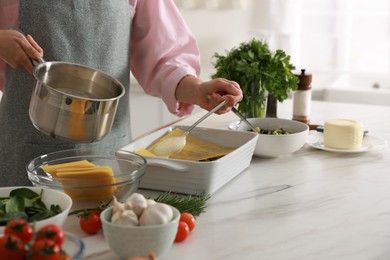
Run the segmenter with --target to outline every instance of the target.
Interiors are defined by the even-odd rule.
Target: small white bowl
[[[256,127],[269,130],[278,129],[282,128],[290,134],[282,135],[275,135],[259,134],[258,137],[254,152],[254,156],[265,157],[277,157],[287,155],[299,150],[303,147],[308,137],[309,131],[308,125],[298,121],[286,119],[274,118],[248,118],[249,122]],[[229,124],[228,128],[232,130],[243,131],[250,131],[250,127],[240,120]]]
[[[158,258],[168,251],[169,248],[173,245],[176,235],[178,227],[178,223],[180,218],[180,213],[176,208],[172,207],[173,213],[173,218],[168,224],[145,226],[130,226],[115,224],[111,223],[112,206],[103,211],[101,214],[101,218],[104,236],[111,250],[124,259],[131,257],[138,256],[147,258],[149,252],[152,252]]]
[[[59,205],[62,210],[62,212],[52,217],[39,221],[35,222],[35,231],[46,225],[51,224],[55,224],[62,227],[65,221],[72,206],[72,199],[68,195],[63,192],[55,190],[38,187],[12,187],[4,187],[0,188],[0,197],[8,197],[11,191],[18,188],[27,188],[39,194],[43,188],[43,193],[42,200],[48,209],[52,205]],[[0,226],[0,234],[4,231],[5,226]]]

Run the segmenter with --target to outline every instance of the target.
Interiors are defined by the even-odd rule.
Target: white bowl
[[[265,157],[278,157],[293,153],[303,147],[308,137],[309,131],[308,125],[298,121],[286,119],[274,118],[248,118],[248,121],[256,127],[269,130],[284,128],[290,134],[280,135],[275,135],[259,134],[258,137],[254,152],[254,156]],[[240,120],[241,121],[236,121],[229,124],[228,128],[232,130],[245,131],[250,131],[250,127]]]
[[[35,231],[46,225],[51,224],[55,224],[62,227],[64,223],[72,206],[72,199],[68,195],[63,192],[39,187],[2,187],[0,190],[0,197],[8,197],[11,191],[18,188],[27,188],[39,194],[43,188],[42,200],[48,209],[52,205],[59,205],[62,210],[62,212],[52,217],[39,221],[35,222]],[[4,232],[4,226],[0,226],[0,233]]]
[[[129,226],[111,223],[110,221],[112,213],[112,207],[110,207],[101,212],[101,217],[104,236],[111,250],[124,259],[131,257],[138,256],[147,258],[149,252],[152,252],[158,258],[168,251],[169,248],[173,245],[177,231],[180,217],[180,213],[176,208],[172,207],[173,213],[173,218],[168,224],[145,226]]]

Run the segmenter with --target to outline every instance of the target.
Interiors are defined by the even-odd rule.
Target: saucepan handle
[[[34,67],[41,63],[43,63],[46,61],[41,57],[37,60],[39,61],[32,59],[31,60]],[[12,30],[17,31],[23,34],[24,35],[25,35],[23,31],[19,28],[15,27],[9,27],[8,30]]]
[[[41,63],[44,63],[45,61],[41,56],[38,60],[38,61],[34,59],[31,59],[33,66],[35,67]]]

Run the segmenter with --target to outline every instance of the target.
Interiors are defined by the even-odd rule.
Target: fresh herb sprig
[[[267,43],[254,38],[247,42],[242,42],[239,46],[227,51],[225,56],[215,52],[214,57],[215,61],[213,63],[216,71],[212,78],[224,78],[235,81],[239,83],[243,92],[243,99],[239,105],[238,110],[245,114],[252,110],[255,104],[263,101],[265,91],[272,95],[280,102],[288,98],[290,92],[297,89],[298,77],[293,74],[292,70],[296,67],[290,63],[290,56],[283,51],[279,49],[274,52],[271,51]]]
[[[203,193],[196,195],[184,195],[176,193],[168,192],[164,192],[158,196],[155,200],[157,202],[164,203],[172,206],[178,209],[181,213],[186,212],[191,213],[194,217],[198,217],[201,213],[205,212],[207,199],[208,200],[211,196]]]
[[[5,225],[8,221],[12,219],[19,218],[25,219],[29,222],[39,221],[53,216],[59,214],[62,210],[59,205],[53,204],[48,208],[42,200],[44,190],[42,189],[39,194],[27,188],[18,188],[11,191],[8,197],[0,198],[0,226]]]
[[[210,196],[204,193],[202,193],[195,195],[186,195],[167,191],[160,194],[154,199],[156,202],[163,203],[170,205],[178,209],[181,213],[186,212],[191,213],[194,217],[198,217],[201,213],[205,212],[206,207],[206,203]],[[79,209],[71,212],[68,214],[69,216],[74,215],[80,216],[88,213],[97,211],[101,211],[110,206],[112,202],[112,199],[107,202],[101,202],[99,206],[96,207]]]

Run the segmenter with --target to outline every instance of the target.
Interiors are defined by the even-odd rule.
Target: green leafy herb
[[[280,102],[288,98],[290,91],[296,90],[299,79],[291,72],[296,68],[290,62],[290,56],[280,49],[275,52],[271,52],[266,42],[261,41],[254,39],[247,42],[243,42],[237,47],[227,51],[226,55],[222,55],[217,53],[214,54],[215,61],[213,65],[216,69],[216,73],[211,78],[216,78],[220,77],[235,81],[239,83],[243,92],[243,99],[240,103],[238,109],[240,112],[246,115],[252,111],[264,107],[263,103],[266,92],[273,95]]]
[[[256,127],[258,131],[257,132],[261,134],[270,135],[285,135],[290,134],[289,132],[282,128],[270,129],[271,130],[260,128],[261,127]]]
[[[0,198],[0,226],[5,225],[9,220],[17,218],[21,218],[25,219],[29,222],[38,221],[51,217],[60,213],[62,210],[59,205],[51,205],[49,209],[45,205],[42,200],[43,188],[39,194],[27,188],[19,188],[11,191],[9,197],[4,198]]]
[[[166,192],[159,195],[155,200],[156,202],[163,203],[170,205],[178,209],[181,213],[186,212],[191,213],[194,217],[198,217],[201,213],[205,212],[207,199],[208,200],[211,196],[204,193],[197,195],[184,195],[170,192]]]

